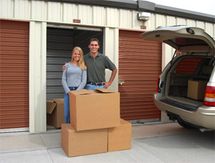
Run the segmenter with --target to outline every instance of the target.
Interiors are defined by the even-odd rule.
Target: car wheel
[[[195,129],[197,128],[193,125],[185,121],[180,118],[178,118],[177,121],[179,125],[187,129]]]

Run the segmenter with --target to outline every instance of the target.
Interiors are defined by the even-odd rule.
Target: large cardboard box
[[[74,130],[74,128],[69,124],[65,124],[64,122],[61,127],[61,145],[64,151],[67,156],[76,156],[83,155],[100,153],[107,152],[107,129],[92,130],[86,131],[82,131],[78,132]]]
[[[64,99],[62,99],[58,98],[60,99],[55,99],[47,101],[47,124],[55,127],[56,128],[60,128],[62,123],[64,123]]]
[[[119,92],[115,92],[105,89],[99,89],[95,91],[86,90],[74,91],[73,90],[70,96],[70,111],[71,123],[74,128],[78,131],[97,129],[108,128],[115,127],[120,125],[120,96]]]
[[[108,129],[108,151],[112,151],[123,150],[129,149],[131,148],[132,132],[132,126],[129,122],[122,119],[121,120],[120,126],[113,128]]]
[[[204,100],[205,90],[207,82],[206,81],[194,80],[188,80],[188,86],[187,97],[191,98],[191,99],[203,101]]]

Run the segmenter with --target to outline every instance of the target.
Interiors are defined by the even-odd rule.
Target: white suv
[[[169,45],[175,49],[174,57],[172,59],[167,65],[161,74],[158,82],[157,91],[154,96],[154,100],[156,105],[160,110],[165,111],[171,120],[177,120],[180,125],[186,128],[215,129],[215,71],[214,67],[215,63],[215,40],[207,34],[203,29],[195,27],[181,26],[172,26],[170,27],[161,27],[154,30],[143,33],[143,38],[147,40],[153,40],[163,42]]]

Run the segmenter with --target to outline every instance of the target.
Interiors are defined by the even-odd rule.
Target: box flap
[[[64,103],[64,99],[62,98],[57,98],[52,100],[54,101],[54,102],[58,104],[60,104]]]
[[[108,89],[103,88],[99,88],[95,90],[96,92],[101,93],[111,93],[115,92],[115,91]]]
[[[47,112],[48,114],[52,114],[52,113],[55,108],[57,104],[58,103],[56,103],[52,100],[51,100],[47,102]]]
[[[88,95],[94,93],[94,91],[92,90],[81,89],[83,90],[72,91],[72,94],[79,95]]]

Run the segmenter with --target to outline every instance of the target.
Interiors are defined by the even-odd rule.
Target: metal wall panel
[[[176,25],[187,25],[186,19],[182,18],[176,18]]]
[[[12,0],[8,0],[4,1],[6,0],[1,0],[0,3],[0,18],[13,18],[14,11],[13,9],[14,5],[14,1]]]
[[[101,7],[93,6],[93,15],[92,20],[93,18],[92,22],[93,20],[93,25],[104,26],[106,26],[107,19],[106,14],[106,9],[103,7]]]
[[[78,9],[77,4],[63,4],[63,22],[70,23],[74,22],[73,21],[73,19],[77,19],[78,17]]]
[[[196,21],[195,20],[187,19],[187,25],[190,26],[194,26],[195,28],[196,24]]]
[[[47,2],[43,1],[32,1],[31,4],[32,2],[31,7],[32,5],[31,10],[31,19],[34,20],[43,21],[47,21]]]
[[[213,34],[214,37],[213,37],[215,40],[215,24],[213,24],[213,32],[214,36]]]
[[[213,28],[214,30],[214,25],[210,23],[205,23],[205,30],[209,35],[214,36],[214,33]]]
[[[166,16],[164,15],[160,15],[156,14],[155,17],[156,15],[155,21],[156,19],[155,23],[155,27],[152,29],[154,29],[160,26],[166,26],[166,21],[167,23],[166,18]]]
[[[53,2],[29,0],[2,0],[0,3],[0,17],[2,18],[19,20],[44,21],[52,23],[66,23],[80,25],[88,25],[108,27],[113,27],[127,29],[136,29],[140,30],[142,25],[146,26],[146,30],[154,29],[159,26],[172,25],[187,25],[191,24],[208,30],[208,25],[205,25],[205,23],[213,25],[213,30],[210,29],[209,32],[215,38],[214,32],[215,28],[214,24],[201,21],[192,20],[184,18],[177,17],[152,13],[148,21],[142,22],[137,20],[137,10],[130,10],[113,8],[107,7],[78,4],[74,4],[63,2]],[[80,19],[82,23],[74,23],[72,19]],[[173,19],[177,20],[172,22]]]
[[[119,23],[120,25],[119,20],[119,9],[109,8],[105,9],[107,10],[107,14],[106,17],[107,15],[107,20],[106,25],[110,27],[119,27]]]
[[[120,21],[119,26],[122,28],[131,28],[132,26],[131,25],[133,24],[131,24],[133,17],[132,18],[133,14],[132,16],[132,11],[128,10],[124,10],[120,9],[119,11],[120,15],[120,18],[125,18],[123,19],[118,20]]]
[[[14,3],[14,17],[18,18],[29,19],[30,19],[31,15],[31,11],[30,7],[31,3],[29,3],[29,0],[25,0],[19,1],[21,0],[15,0]]]
[[[93,14],[93,10],[92,6],[82,5],[78,5],[78,17],[81,21],[81,23],[91,25],[93,24],[93,16],[92,18]]]
[[[167,16],[166,18],[166,22],[167,26],[177,25],[176,24],[176,18],[171,16]]]
[[[48,2],[48,7],[47,5],[48,9],[48,16],[47,20],[53,22],[62,22],[62,17],[63,19],[62,12],[63,14],[62,9],[62,3],[50,2]]]
[[[205,22],[197,21],[196,22],[196,27],[198,27],[204,29],[205,29]]]
[[[156,28],[156,15],[155,14],[151,14],[149,21],[147,21],[143,24],[145,24],[147,28],[147,30],[152,30]]]

